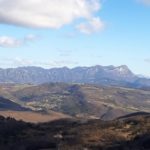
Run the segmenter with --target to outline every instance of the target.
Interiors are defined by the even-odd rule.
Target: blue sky
[[[0,11],[0,67],[3,68],[23,66],[41,66],[47,68],[67,66],[70,67],[81,66],[104,65],[113,65],[117,66],[126,64],[134,73],[150,76],[150,4],[150,0],[74,0],[57,0],[53,1],[45,0],[38,0],[40,1],[34,0],[12,0],[11,4],[9,0],[1,0],[0,3],[1,6]]]

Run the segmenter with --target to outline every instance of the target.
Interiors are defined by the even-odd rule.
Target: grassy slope
[[[5,116],[3,117],[8,117],[15,118],[17,120],[22,120],[26,122],[37,123],[41,122],[45,122],[52,121],[65,118],[72,118],[69,116],[61,113],[50,111],[50,112],[45,114],[45,113],[36,112],[26,111],[0,111],[0,115]]]

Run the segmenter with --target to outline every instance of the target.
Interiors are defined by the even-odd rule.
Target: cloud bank
[[[61,27],[64,25],[69,24],[78,19],[83,19],[87,20],[88,24],[84,24],[84,23],[79,25],[78,29],[83,32],[83,27],[84,29],[85,27],[84,32],[89,32],[93,31],[94,32],[101,28],[103,22],[99,20],[101,19],[97,17],[96,18],[95,13],[99,11],[101,7],[100,2],[100,0],[0,0],[0,23],[7,24],[9,24],[21,26],[35,28],[49,28],[56,29]],[[89,26],[94,29],[87,31],[89,29]],[[97,21],[97,25],[93,25],[96,23]]]

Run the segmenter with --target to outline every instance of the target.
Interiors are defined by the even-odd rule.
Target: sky
[[[118,66],[122,65],[126,65],[135,73],[150,76],[150,0],[25,0],[0,0],[0,68],[5,68],[25,66],[40,66],[46,68],[61,67],[66,66],[71,68],[78,66],[88,66],[101,65],[105,66],[110,65]]]

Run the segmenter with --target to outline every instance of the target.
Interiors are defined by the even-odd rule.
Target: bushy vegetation
[[[26,123],[22,121],[17,121],[12,118],[8,118],[0,117],[0,150],[45,150],[43,149],[50,150],[87,150],[146,150],[150,150],[150,115],[147,114],[143,115],[139,115],[122,118],[112,121],[107,121],[107,122],[99,120],[77,120],[67,119],[50,122],[45,123],[37,124]]]

